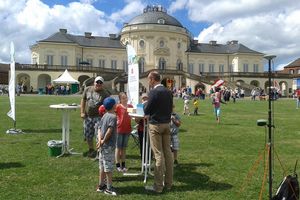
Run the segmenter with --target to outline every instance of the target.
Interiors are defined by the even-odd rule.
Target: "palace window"
[[[248,64],[243,64],[243,72],[248,72]]]
[[[163,70],[166,69],[166,62],[164,58],[160,58],[159,61],[159,69]]]
[[[229,72],[233,72],[233,65],[231,63],[229,66]]]
[[[67,60],[68,62],[67,57],[66,55],[62,55],[61,58],[61,65],[63,66],[67,66],[67,62],[68,64]]]
[[[89,64],[89,66],[93,66],[93,59],[87,59],[87,61]]]
[[[117,60],[111,60],[111,69],[117,69]]]
[[[48,66],[49,65],[52,66],[53,64],[53,60],[54,56],[52,55],[47,55],[46,60],[47,58],[46,62]]]
[[[258,68],[258,64],[254,64],[253,67],[253,72],[259,72]]]
[[[99,65],[97,65],[101,68],[105,68],[105,60],[103,59],[99,59]]]
[[[142,57],[141,57],[138,62],[139,72],[139,73],[143,73],[144,71],[145,59]]]
[[[158,24],[165,24],[165,20],[161,18],[159,19],[158,20]]]
[[[139,43],[140,48],[144,48],[145,43],[144,40],[140,40]]]
[[[162,39],[159,44],[161,48],[164,47],[164,41]]]
[[[214,64],[209,64],[209,72],[212,73],[215,71],[214,68]]]
[[[188,67],[189,65],[188,69],[188,73],[193,74],[194,68],[194,64],[193,63],[189,63]]]
[[[176,65],[176,70],[183,70],[183,64],[180,59],[178,59]]]
[[[128,70],[128,61],[127,60],[123,60],[123,69],[127,74]]]
[[[76,61],[76,66],[80,66],[81,58],[78,58],[77,56]]]
[[[224,73],[224,66],[225,65],[221,64],[219,66],[219,71],[220,73]]]
[[[202,74],[204,71],[204,63],[200,63],[199,66],[199,74]]]
[[[37,57],[33,57],[32,60],[32,64],[37,64]]]

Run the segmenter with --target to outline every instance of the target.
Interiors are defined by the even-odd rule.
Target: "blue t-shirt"
[[[101,131],[101,138],[104,138],[106,133],[109,127],[113,129],[112,134],[108,142],[107,142],[103,144],[103,148],[105,148],[109,146],[114,148],[116,144],[116,140],[117,124],[117,118],[115,114],[111,113],[105,113],[101,119],[98,129],[102,130]]]

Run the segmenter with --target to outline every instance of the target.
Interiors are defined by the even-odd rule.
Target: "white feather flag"
[[[15,62],[14,55],[15,53],[14,48],[14,44],[15,43],[11,42],[10,47],[10,54],[11,58],[10,69],[10,73],[9,90],[9,95],[11,110],[6,114],[15,121],[15,88]]]

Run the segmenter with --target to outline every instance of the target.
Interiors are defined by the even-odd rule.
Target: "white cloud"
[[[44,39],[48,37],[59,30],[59,28],[67,28],[69,33],[82,35],[86,32],[92,32],[93,35],[100,35],[104,36],[110,33],[115,33],[119,32],[119,29],[113,21],[102,11],[96,9],[91,3],[96,1],[91,1],[83,3],[77,2],[70,3],[67,5],[55,5],[51,8],[39,0],[22,0],[18,1],[12,0],[2,0],[0,3],[0,27],[6,27],[0,30],[0,62],[10,62],[9,51],[10,40],[15,43],[16,58],[16,62],[25,63],[30,63],[31,56],[30,53],[29,46],[33,44],[38,40]]]
[[[120,23],[121,21],[122,23],[126,22],[132,18],[140,14],[142,14],[143,10],[144,9],[146,5],[141,2],[140,0],[135,0],[137,1],[128,1],[128,4],[122,9],[115,12],[111,14],[110,19],[112,20]]]
[[[205,29],[199,30],[199,34],[197,38],[200,42],[207,42],[211,40],[216,40],[220,43],[225,43],[230,40],[237,40],[241,43],[252,49],[263,53],[276,55],[275,64],[280,68],[283,64],[288,63],[299,57],[300,57],[300,37],[299,39],[300,31],[300,5],[298,2],[291,0],[267,0],[263,1],[257,0],[240,0],[236,1],[226,0],[209,0],[203,1],[189,0],[185,6],[188,11],[190,20],[197,22],[210,22],[212,25]]]
[[[97,2],[99,0],[80,0],[81,3],[86,4],[92,4]]]
[[[171,13],[174,13],[175,11],[180,10],[184,8],[185,8],[186,4],[187,4],[188,0],[178,0],[176,1],[172,1],[172,2],[169,8],[168,7],[168,11]]]

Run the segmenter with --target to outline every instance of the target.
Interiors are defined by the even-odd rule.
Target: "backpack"
[[[272,197],[272,200],[298,200],[299,198],[299,183],[298,181],[296,172],[294,170],[294,175],[289,175],[285,177],[284,178],[280,184],[275,196]],[[295,170],[296,170],[297,162],[296,160]]]

